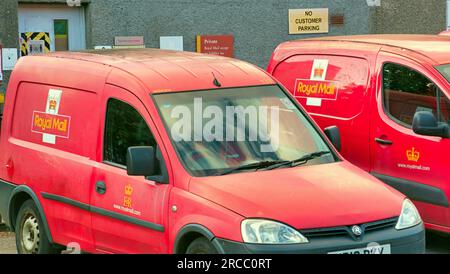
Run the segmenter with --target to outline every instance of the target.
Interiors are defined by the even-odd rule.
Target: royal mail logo
[[[133,206],[132,196],[133,192],[133,187],[129,184],[125,186],[124,191],[124,197],[123,206],[126,208],[132,208]]]
[[[133,188],[132,186],[128,184],[128,185],[125,186],[125,195],[130,196],[131,196],[133,192]]]
[[[315,78],[323,78],[324,70],[323,68],[317,67],[319,68],[315,68],[313,72],[314,79]]]
[[[57,105],[57,100],[53,99],[49,101],[49,110],[54,111],[56,111]]]
[[[337,83],[332,81],[320,81],[304,79],[298,79],[296,80],[294,96],[302,98],[317,98],[327,100],[336,100],[338,92]]]
[[[311,72],[310,79],[311,80],[325,81],[328,68],[329,61],[326,59],[314,59]]]
[[[44,112],[35,111],[33,112],[32,127],[32,132],[52,135],[64,138],[69,138],[69,132],[71,117],[62,115],[49,114]]]
[[[420,152],[416,150],[415,150],[414,146],[412,149],[406,151],[406,154],[408,161],[418,162],[420,158]]]

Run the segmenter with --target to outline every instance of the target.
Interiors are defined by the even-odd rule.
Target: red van
[[[450,195],[450,174],[448,170],[450,163],[450,36],[407,35],[369,35],[365,36],[330,37],[282,43],[275,51],[267,70],[282,83],[322,128],[337,124],[342,134],[342,148],[341,152],[346,159],[393,187],[399,190],[415,201],[427,228],[450,233],[450,211],[448,199]]]
[[[327,139],[293,98],[267,73],[247,63],[228,58],[190,53],[150,50],[107,50],[98,52],[72,53],[59,53],[21,58],[13,71],[8,88],[0,142],[0,213],[16,233],[18,253],[50,253],[59,251],[62,246],[80,247],[83,252],[94,253],[423,253],[425,244],[423,223],[413,204],[402,194],[342,159]],[[325,130],[335,146],[339,147],[339,136],[334,126]]]

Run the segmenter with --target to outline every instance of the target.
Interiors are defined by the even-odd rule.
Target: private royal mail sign
[[[329,26],[328,15],[328,8],[323,8],[321,9],[293,9],[289,10],[289,34],[300,34],[323,33],[328,33]]]

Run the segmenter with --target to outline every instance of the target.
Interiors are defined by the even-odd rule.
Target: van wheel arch
[[[193,241],[201,237],[205,238],[212,243],[212,244],[217,250],[218,254],[225,254],[223,249],[215,240],[214,242],[215,236],[210,230],[203,226],[198,224],[190,224],[183,227],[178,233],[175,240],[174,246],[173,253],[178,254],[185,254],[188,247]]]
[[[54,243],[49,229],[45,214],[44,215],[43,209],[36,194],[34,193],[32,189],[27,186],[22,185],[15,188],[11,194],[11,197],[9,203],[9,214],[8,218],[11,230],[14,231],[16,223],[17,215],[23,203],[28,200],[32,200],[36,206],[39,212],[40,217],[47,235],[46,235],[49,242],[53,244]]]

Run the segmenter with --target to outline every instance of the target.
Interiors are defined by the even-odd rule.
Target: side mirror
[[[341,139],[339,130],[337,126],[332,126],[325,128],[324,131],[325,134],[336,149],[336,150],[341,151]]]
[[[412,127],[414,132],[417,134],[427,136],[433,136],[445,138],[450,138],[450,132],[448,124],[444,123],[439,123],[433,113],[428,111],[417,111],[414,116]]]
[[[127,174],[133,176],[146,176],[144,177],[155,175],[156,171],[157,161],[155,154],[155,148],[148,146],[137,146],[135,147],[129,147],[127,151],[126,164],[127,162]]]

